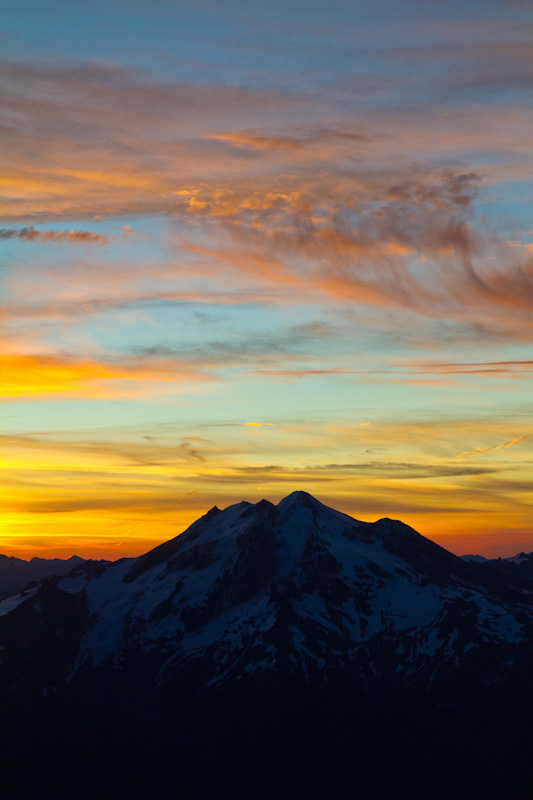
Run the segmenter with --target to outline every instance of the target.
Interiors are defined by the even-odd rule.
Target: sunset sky
[[[533,549],[533,353],[533,8],[529,0],[234,0],[121,0],[63,1],[20,0],[3,8],[2,230],[2,527],[0,553],[22,557],[68,555],[117,558],[140,553],[177,534],[212,506],[266,498],[274,502],[298,488],[359,519],[398,518],[454,552],[506,556]]]

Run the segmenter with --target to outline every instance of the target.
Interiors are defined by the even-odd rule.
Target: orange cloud
[[[533,438],[533,434],[527,434],[517,437],[490,447],[483,448],[481,447],[475,448],[474,450],[461,453],[456,457],[461,458],[478,455],[482,455],[488,452],[510,447],[523,441],[530,438]]]
[[[468,214],[473,202],[468,182],[474,179],[468,175],[443,175],[441,186],[430,179],[412,187],[409,201],[394,199],[381,204],[378,197],[365,201],[349,215],[340,209],[349,206],[349,198],[328,200],[329,205],[321,206],[321,198],[304,193],[289,207],[272,205],[249,213],[237,197],[230,202],[206,196],[202,218],[220,223],[231,243],[213,247],[190,245],[191,252],[204,255],[261,283],[300,287],[299,300],[315,300],[324,295],[341,302],[414,311],[422,318],[455,321],[470,326],[482,339],[488,314],[491,318],[490,333],[509,340],[530,341],[533,335],[532,307],[533,260],[510,260],[504,246],[495,241],[486,241],[460,217]],[[495,253],[493,262],[486,256]],[[418,261],[424,268],[414,268]]]
[[[176,385],[183,381],[193,381],[206,380],[209,376],[188,366],[168,361],[160,361],[153,363],[109,363],[87,359],[78,359],[42,354],[0,355],[0,364],[3,378],[2,395],[3,399],[17,399],[32,398],[52,395],[57,398],[72,396],[93,397],[126,396],[149,391],[150,384],[168,383]]]
[[[492,106],[460,106],[451,113],[429,103],[419,115],[365,108],[357,115],[335,111],[335,121],[318,97],[225,87],[159,83],[139,72],[110,65],[80,64],[46,66],[12,62],[6,66],[6,109],[17,122],[19,134],[9,140],[11,169],[5,176],[4,216],[14,221],[96,217],[125,214],[162,215],[185,226],[190,252],[205,258],[201,273],[229,283],[232,270],[263,289],[291,290],[298,302],[330,302],[415,312],[417,317],[469,324],[480,338],[492,334],[510,340],[529,342],[533,336],[532,307],[533,262],[527,248],[510,248],[476,223],[475,205],[482,186],[522,172],[520,179],[530,176],[532,111],[510,106],[502,116]],[[473,170],[442,169],[441,164],[459,154],[463,163],[479,148],[481,130],[484,152],[512,154]],[[105,243],[92,231],[38,232],[41,241]],[[243,109],[253,115],[253,127],[239,130]],[[28,226],[28,239],[38,235]]]

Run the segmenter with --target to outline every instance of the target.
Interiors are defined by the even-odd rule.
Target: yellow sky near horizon
[[[140,553],[178,533],[212,505],[281,498],[294,490],[306,490],[327,504],[361,519],[398,518],[452,550],[499,556],[533,548],[533,382],[533,275],[531,49],[533,23],[527,3],[377,0],[370,3],[259,3],[249,0],[228,4],[135,3],[125,15],[122,0],[81,5],[27,0],[7,8],[2,69],[4,117],[1,146],[9,164],[0,179],[2,437],[0,554],[121,556]]]
[[[526,549],[530,540],[531,494],[524,465],[533,463],[533,425],[522,424],[522,436],[514,438],[515,421],[469,419],[422,423],[368,422],[341,425],[314,421],[295,423],[239,423],[184,437],[179,430],[162,430],[151,436],[130,433],[104,439],[105,431],[93,432],[92,438],[76,439],[72,433],[53,439],[49,435],[3,438],[3,528],[0,538],[0,551],[10,555],[72,555],[114,558],[139,554],[180,532],[214,505],[222,507],[244,499],[252,503],[264,498],[277,502],[290,492],[304,488],[326,504],[369,522],[385,516],[398,518],[454,552],[472,551],[494,556]]]

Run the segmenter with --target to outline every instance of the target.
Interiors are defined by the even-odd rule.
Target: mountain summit
[[[121,670],[142,657],[144,679],[156,686],[169,681],[185,682],[184,674],[200,674],[207,687],[271,671],[298,676],[307,681],[328,681],[328,676],[349,671],[359,683],[408,682],[429,687],[441,667],[453,671],[473,660],[488,644],[515,647],[524,639],[532,616],[531,593],[449,553],[401,522],[385,519],[368,524],[326,507],[306,492],[292,492],[276,506],[264,499],[255,505],[243,501],[222,511],[214,508],[182,534],[142,556],[109,564],[82,563],[62,579],[52,578],[40,588],[0,606],[13,620],[29,617],[35,635],[49,625],[57,628],[57,607],[71,607],[77,626],[69,631],[68,651],[74,654],[53,677],[54,685],[89,669]]]
[[[265,500],[253,504],[242,502],[222,510],[215,507],[180,535],[137,558],[108,563],[85,562],[63,577],[52,577],[24,594],[0,603],[0,634],[3,699],[19,714],[20,708],[41,708],[47,719],[66,707],[78,709],[77,718],[94,720],[98,708],[97,741],[109,741],[111,708],[121,736],[137,725],[149,725],[148,739],[166,731],[174,754],[178,740],[189,788],[195,767],[215,758],[218,770],[235,780],[237,751],[256,761],[287,737],[300,741],[290,766],[293,779],[309,753],[343,761],[337,791],[344,792],[350,771],[346,749],[328,753],[333,741],[356,742],[366,760],[377,757],[369,743],[394,741],[391,764],[406,769],[394,719],[426,749],[428,736],[419,719],[431,707],[441,721],[431,734],[438,743],[450,721],[440,714],[467,714],[462,730],[466,735],[477,708],[491,708],[510,692],[519,691],[523,709],[530,703],[529,677],[532,664],[533,596],[529,583],[479,564],[465,562],[398,521],[386,519],[367,524],[325,506],[306,492],[293,492],[276,506]],[[314,764],[306,784],[323,779],[325,792],[332,781]],[[435,753],[427,761],[429,774],[436,770]],[[262,740],[260,757],[248,742]],[[215,757],[204,751],[208,740],[219,755]],[[234,744],[223,734],[233,725]],[[441,796],[461,797],[455,784],[452,793]],[[468,798],[478,797],[470,782]],[[433,784],[429,795],[441,797]],[[256,785],[253,796],[263,796]]]

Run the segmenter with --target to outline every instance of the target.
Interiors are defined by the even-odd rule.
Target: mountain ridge
[[[27,585],[33,582],[42,580],[51,575],[63,575],[72,569],[74,565],[81,563],[86,560],[74,554],[66,559],[55,558],[47,559],[35,556],[28,560],[0,554],[0,601],[19,592]]]
[[[464,561],[478,563],[488,569],[492,569],[505,574],[510,577],[517,578],[528,582],[533,586],[533,552],[527,553],[521,552],[513,556],[509,557],[490,559],[474,555],[468,555],[462,556]]]
[[[223,785],[234,796],[265,798],[280,793],[277,775],[287,775],[287,789],[280,797],[354,794],[385,800],[400,788],[412,799],[501,800],[510,785],[529,778],[530,720],[533,709],[533,591],[526,581],[459,558],[397,520],[359,521],[327,507],[305,492],[295,492],[277,504],[240,502],[222,510],[214,507],[179,536],[138,557],[107,563],[85,562],[0,605],[0,696],[8,723],[4,748],[13,754],[13,741],[25,742],[36,718],[51,737],[49,748],[37,741],[45,765],[57,763],[64,749],[86,776],[90,758],[104,764],[117,792],[137,791],[139,776],[128,778],[127,758],[145,764],[144,792],[167,791],[179,773],[179,795],[188,799],[219,796]],[[506,736],[488,739],[495,724]],[[125,741],[123,758],[117,755],[116,741]],[[453,753],[453,771],[441,753]],[[498,768],[498,753],[505,755],[506,768]]]
[[[70,595],[86,606],[88,624],[79,644],[79,652],[72,675],[84,664],[102,665],[113,658],[117,648],[150,650],[158,669],[169,675],[170,666],[196,658],[195,653],[217,648],[223,652],[222,665],[209,679],[216,684],[223,675],[233,674],[232,660],[251,671],[277,661],[265,654],[282,651],[274,633],[281,631],[280,617],[290,617],[293,624],[284,623],[284,634],[291,629],[293,658],[307,675],[313,661],[336,669],[343,668],[372,640],[394,636],[401,640],[407,631],[418,628],[417,658],[425,653],[435,658],[442,648],[458,660],[466,657],[443,631],[454,612],[460,620],[470,618],[469,629],[477,647],[485,641],[513,645],[519,640],[533,597],[524,587],[455,556],[401,522],[385,518],[373,523],[362,522],[327,507],[305,492],[294,492],[275,505],[265,500],[252,504],[242,501],[223,510],[213,509],[191,525],[185,532],[141,556],[98,565],[94,562],[79,563],[65,578],[48,580],[49,593]],[[312,623],[321,634],[310,650],[302,630]],[[400,671],[415,672],[398,653]],[[243,641],[250,642],[243,655]],[[20,607],[29,605],[21,596]],[[256,649],[253,660],[246,658]]]

